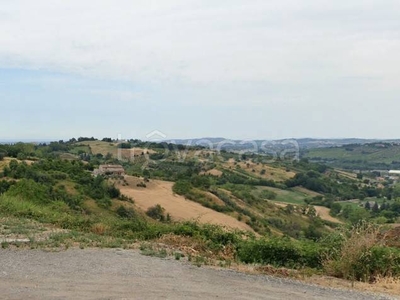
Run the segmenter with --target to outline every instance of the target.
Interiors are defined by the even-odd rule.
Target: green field
[[[290,190],[284,190],[276,188],[268,187],[261,187],[258,189],[263,190],[268,190],[273,192],[277,194],[277,197],[273,201],[300,205],[305,204],[304,200],[306,199],[308,195],[304,193],[298,191]]]
[[[355,145],[349,145],[341,147],[327,148],[319,148],[307,150],[302,157],[323,162],[328,162],[335,166],[342,167],[355,168],[359,167],[359,169],[368,168],[395,168],[400,167],[400,145],[393,144],[373,143],[375,144]]]

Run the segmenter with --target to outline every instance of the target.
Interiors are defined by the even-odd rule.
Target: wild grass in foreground
[[[270,236],[260,238],[248,233],[228,231],[221,227],[212,225],[203,225],[192,222],[177,223],[152,221],[139,214],[134,214],[128,218],[122,218],[117,215],[108,215],[84,214],[72,210],[62,202],[56,202],[46,205],[40,205],[15,197],[2,196],[0,198],[0,216],[7,217],[9,221],[3,224],[3,232],[11,227],[14,232],[30,236],[29,248],[58,248],[81,247],[134,248],[141,243],[141,251],[146,255],[164,257],[181,253],[196,265],[209,264],[213,261],[223,266],[227,266],[234,262],[264,266],[269,265],[280,268],[287,268],[327,274],[340,278],[368,282],[372,282],[386,278],[400,278],[400,249],[393,247],[388,243],[382,227],[366,223],[362,223],[352,228],[343,227],[318,242],[306,240],[296,241],[288,237],[276,237]],[[35,238],[32,234],[35,230],[44,232],[45,223],[64,230],[52,232],[45,239]],[[145,243],[147,241],[167,245],[171,250],[161,247],[157,248]],[[5,242],[3,248],[10,247]],[[10,246],[24,246],[19,244]]]

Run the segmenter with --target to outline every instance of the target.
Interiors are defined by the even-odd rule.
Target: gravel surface
[[[60,252],[46,252],[38,250],[7,250],[0,250],[0,299],[294,299],[298,300],[321,299],[334,300],[347,299],[394,299],[384,296],[358,293],[352,291],[340,290],[308,285],[295,281],[264,276],[248,275],[224,269],[220,270],[204,267],[199,268],[188,263],[176,261],[172,259],[163,259],[143,256],[136,251],[130,251],[114,249],[88,249],[84,250],[76,249]]]

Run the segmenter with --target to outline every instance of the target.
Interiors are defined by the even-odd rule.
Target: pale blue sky
[[[400,138],[396,120],[400,111],[400,2],[389,0],[337,0],[203,1],[175,0],[143,1],[14,0],[0,2],[0,97],[3,108],[0,112],[0,139],[63,139],[80,136],[113,137],[121,136],[145,139],[147,134],[155,130],[162,131],[168,138],[219,137],[248,139],[267,139],[301,137],[330,137]]]

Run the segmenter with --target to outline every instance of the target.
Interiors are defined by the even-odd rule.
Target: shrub
[[[125,218],[127,219],[134,218],[136,216],[136,212],[131,208],[126,208],[125,206],[121,205],[121,207],[120,205],[116,211],[116,212],[121,218]]]
[[[264,190],[262,191],[260,196],[263,198],[272,200],[276,199],[277,195],[278,194],[272,191],[266,190]]]
[[[317,244],[309,242],[296,242],[288,239],[276,238],[271,238],[269,239],[264,239],[243,241],[238,248],[237,255],[240,260],[245,263],[253,263],[270,264],[279,267],[292,267],[296,268],[303,267],[319,268],[321,265],[320,255],[321,255],[320,249]]]
[[[381,233],[381,227],[363,222],[348,230],[344,229],[339,233],[334,233],[322,242],[326,244],[328,251],[324,254],[323,266],[326,272],[330,275],[342,278],[354,280],[361,280],[367,282],[372,282],[379,277],[391,276],[396,277],[400,276],[400,249],[385,246]]]
[[[154,206],[149,208],[146,212],[147,215],[152,218],[156,220],[163,221],[165,220],[164,211],[166,210],[160,205],[158,204]]]
[[[47,187],[41,184],[37,183],[30,179],[22,179],[14,185],[8,190],[7,195],[11,196],[20,197],[27,200],[37,203],[45,204],[50,202],[49,191]]]
[[[148,186],[143,182],[141,182],[137,184],[137,187],[145,188]]]
[[[192,188],[192,186],[190,182],[186,180],[179,180],[174,184],[173,188],[173,192],[180,195],[185,195],[189,193]]]

